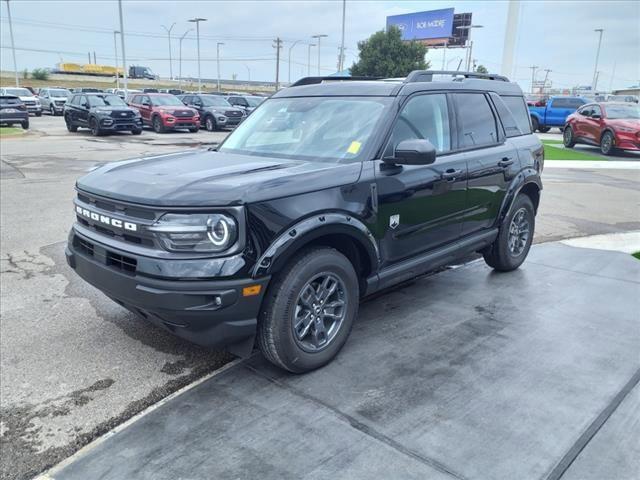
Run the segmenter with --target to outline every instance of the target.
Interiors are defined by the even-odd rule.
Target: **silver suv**
[[[64,110],[64,107],[71,94],[69,90],[62,88],[44,88],[40,90],[38,95],[42,106],[42,110],[48,112],[53,116],[62,115]]]

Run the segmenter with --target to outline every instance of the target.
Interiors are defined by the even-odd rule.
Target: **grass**
[[[554,146],[562,144],[562,142],[557,140],[544,140],[542,141],[544,148],[545,160],[568,160],[599,161],[604,159],[599,156],[581,152],[582,151]]]
[[[10,136],[22,134],[26,131],[21,128],[11,127],[0,127],[0,136]]]
[[[639,260],[640,260],[640,251],[633,253],[632,256]]]

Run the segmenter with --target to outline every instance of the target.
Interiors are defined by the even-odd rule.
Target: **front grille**
[[[119,254],[99,246],[97,247],[91,242],[75,235],[73,239],[73,245],[76,251],[81,254],[86,256],[95,258],[107,266],[121,271],[128,274],[135,274],[137,267],[137,260],[131,257]]]
[[[242,112],[238,111],[226,111],[225,114],[228,117],[238,117],[242,116]]]
[[[193,112],[180,110],[181,111],[176,111],[174,114],[175,117],[186,117],[190,118],[194,116]]]
[[[80,252],[88,256],[94,257],[94,248],[93,244],[75,235],[73,243],[74,247]]]
[[[134,117],[134,112],[129,110],[125,110],[117,111],[117,110],[111,112],[110,116],[117,119],[130,118]]]
[[[127,273],[135,273],[137,266],[137,260],[133,258],[115,253],[107,250],[106,255],[106,265],[123,271]]]
[[[22,102],[25,103],[23,104],[30,106],[35,106],[37,102],[29,100],[26,100]]]
[[[66,102],[64,101],[57,101],[56,99],[55,104],[58,106],[64,106]]]

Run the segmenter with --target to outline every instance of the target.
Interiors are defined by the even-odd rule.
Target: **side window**
[[[523,134],[509,109],[497,94],[491,93],[490,95],[496,108],[498,115],[503,126],[507,137],[513,137],[518,136]]]
[[[439,153],[451,150],[451,140],[448,108],[446,94],[428,94],[415,96],[406,103],[397,119],[388,145],[385,151],[385,157],[392,157],[396,147],[401,141],[411,139],[425,139],[430,141]]]
[[[88,98],[85,96],[81,96],[80,99],[80,105],[83,106],[86,104],[88,104]]]
[[[501,98],[513,116],[520,130],[524,134],[531,134],[530,116],[528,108],[523,97],[519,96],[505,96]]]
[[[458,112],[459,126],[459,137],[460,147],[464,148],[497,144],[498,138],[495,118],[486,98],[483,94],[477,93],[460,93],[454,95],[456,102]]]
[[[596,105],[595,104],[592,108],[591,116],[596,115],[602,116],[602,112],[600,106]]]
[[[569,108],[573,108],[576,109],[581,106],[585,104],[585,103],[582,99],[576,98],[570,98],[572,99],[568,99]]]
[[[193,103],[193,96],[184,96],[182,99],[183,103],[187,104],[188,105]]]
[[[568,100],[563,98],[557,98],[552,101],[551,109],[552,108],[570,108],[570,106]]]

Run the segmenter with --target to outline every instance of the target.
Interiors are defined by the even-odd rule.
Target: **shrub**
[[[45,69],[34,69],[31,73],[33,79],[40,80],[48,80],[49,76],[49,72]]]

